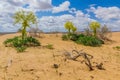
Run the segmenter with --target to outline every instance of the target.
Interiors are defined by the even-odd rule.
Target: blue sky
[[[15,12],[22,9],[28,11],[32,11],[37,15],[38,19],[38,27],[42,30],[47,32],[48,31],[65,31],[64,26],[65,22],[68,21],[72,21],[79,31],[83,30],[88,27],[88,24],[93,21],[97,21],[101,23],[101,28],[105,23],[111,30],[116,31],[120,31],[120,26],[119,28],[120,20],[120,1],[118,0],[0,0],[1,5],[0,6],[0,32],[14,32],[18,30],[21,26],[20,24],[16,25],[13,25],[14,20],[13,20],[12,16],[13,16]],[[30,25],[33,27],[34,27],[34,25]]]

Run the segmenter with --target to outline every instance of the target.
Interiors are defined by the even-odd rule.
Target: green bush
[[[62,40],[69,40],[68,35],[62,35]]]
[[[70,36],[70,40],[75,41],[79,38],[79,35],[75,34],[71,34]]]
[[[113,47],[113,49],[120,50],[120,46],[115,46],[117,47]]]
[[[62,35],[62,40],[69,40],[76,41],[78,39],[79,35],[75,34],[69,34],[65,35]]]
[[[7,47],[15,47],[18,52],[23,52],[27,47],[34,46],[40,46],[40,42],[36,39],[32,37],[27,37],[24,39],[23,40],[21,36],[18,36],[10,39],[8,39],[4,41],[4,45]]]
[[[76,43],[81,44],[88,46],[95,46],[93,47],[97,46],[101,46],[101,44],[105,43],[101,40],[93,36],[87,36],[83,35],[85,36],[80,35],[78,39],[77,41],[76,39]]]
[[[27,49],[26,48],[25,46],[20,46],[22,47],[16,47],[17,52],[23,52]]]
[[[54,49],[52,44],[47,44],[45,47],[48,49]]]
[[[27,37],[24,41],[25,43],[24,44],[28,46],[40,46],[40,42],[36,39],[32,37]]]

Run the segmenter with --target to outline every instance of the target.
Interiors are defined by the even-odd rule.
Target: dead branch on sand
[[[72,53],[69,52],[65,50],[64,54],[66,58],[67,59],[68,59],[72,60],[77,61],[77,58],[81,56],[85,59],[81,62],[84,62],[86,64],[90,71],[94,70],[93,69],[92,62],[91,64],[91,59],[93,59],[93,56],[84,52],[82,52],[83,50],[78,51],[76,50],[72,50]],[[98,64],[96,65],[97,69],[104,70],[103,65],[103,63]],[[73,53],[78,53],[75,55],[73,55]]]

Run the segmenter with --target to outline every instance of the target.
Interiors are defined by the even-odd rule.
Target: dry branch
[[[72,50],[72,53],[71,53],[67,51],[65,51],[65,55],[67,59],[75,60],[80,56],[82,56],[84,59],[85,64],[89,67],[90,70],[93,70],[92,65],[90,60],[91,58],[92,60],[93,56],[84,52],[83,53],[81,49],[79,52],[76,50]],[[74,56],[73,57],[73,53],[78,53]]]
[[[90,71],[94,70],[93,69],[92,62],[91,64],[91,59],[93,59],[93,56],[84,52],[82,52],[83,50],[78,51],[76,50],[72,50],[72,52],[71,53],[65,50],[64,54],[66,58],[67,59],[68,59],[72,60],[77,61],[77,58],[81,56],[82,57],[85,59],[81,62],[84,62],[86,64]],[[94,62],[96,63],[96,66],[95,67],[100,70],[105,70],[103,67],[103,63],[97,64],[99,63]],[[75,54],[76,53],[76,55],[72,55]]]

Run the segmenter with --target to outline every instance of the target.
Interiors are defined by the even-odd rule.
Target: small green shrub
[[[22,47],[18,47],[16,48],[17,52],[23,52],[27,49],[26,48],[25,46],[20,46]]]
[[[115,46],[117,47],[113,47],[113,49],[120,50],[120,46]]]
[[[62,40],[69,40],[76,41],[78,39],[79,35],[75,34],[69,34],[65,35],[62,35]]]
[[[62,40],[70,40],[74,41],[79,44],[82,44],[88,46],[94,46],[92,47],[98,46],[102,46],[100,45],[105,43],[100,39],[94,36],[90,36],[82,34],[71,34],[69,35],[64,35],[62,36]]]
[[[26,48],[32,46],[40,46],[40,42],[36,39],[32,37],[27,37],[24,39],[23,40],[21,36],[18,36],[10,39],[8,39],[4,41],[4,45],[7,47],[15,47],[18,52],[22,52],[25,51]]]
[[[62,35],[62,40],[66,40],[64,41],[69,40],[68,35]]]
[[[70,40],[75,41],[78,39],[79,35],[75,34],[71,34],[70,36]]]
[[[45,47],[48,49],[54,49],[52,44],[47,44]]]
[[[83,35],[85,36],[81,35],[80,35],[78,39],[78,40],[75,41],[76,43],[81,44],[88,46],[95,46],[93,47],[97,46],[101,46],[101,44],[105,43],[101,40],[93,36],[87,36]]]
[[[27,37],[24,41],[25,43],[23,44],[26,44],[28,46],[40,46],[40,42],[36,39],[32,37]]]

